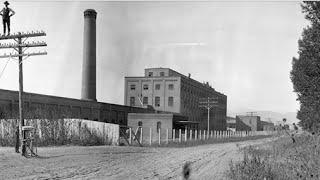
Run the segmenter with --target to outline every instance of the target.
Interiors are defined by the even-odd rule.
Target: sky
[[[74,98],[80,99],[81,95],[81,81],[83,34],[83,10],[88,9],[94,9],[98,12],[97,19],[97,101],[124,105],[124,76],[143,76],[145,68],[158,67],[168,67],[188,76],[189,72],[192,78],[201,82],[207,81],[218,91],[228,96],[228,113],[249,110],[263,110],[283,113],[297,111],[299,107],[290,78],[292,56],[297,56],[298,44],[303,28],[309,24],[304,18],[299,2],[252,2],[248,1],[210,2],[111,2],[97,1],[93,2],[75,1],[42,2],[38,1],[25,2],[21,1],[11,1],[10,7],[17,13],[11,20],[12,33],[20,31],[30,31],[43,30],[47,33],[46,37],[33,38],[35,41],[45,40],[49,46],[42,48],[35,48],[27,50],[31,52],[45,49],[49,55],[29,57],[24,62],[24,91],[28,92]],[[0,78],[0,89],[18,90],[18,63],[14,60],[10,60],[5,68],[8,59],[0,59],[0,73],[4,69],[4,73]],[[0,54],[12,52],[1,49]]]

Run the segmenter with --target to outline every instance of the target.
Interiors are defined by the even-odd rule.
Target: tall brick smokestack
[[[83,46],[83,56],[82,77],[82,91],[81,98],[85,100],[91,100],[96,101],[96,22],[97,12],[92,9],[88,9],[84,11],[84,34],[83,39],[84,37]]]

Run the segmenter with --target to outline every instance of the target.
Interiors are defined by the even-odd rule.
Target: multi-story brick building
[[[169,68],[150,68],[145,70],[145,75],[142,77],[125,77],[125,94],[124,101],[125,105],[139,107],[147,105],[153,106],[155,110],[176,113],[188,117],[188,121],[198,122],[197,128],[203,129],[207,129],[207,110],[199,108],[199,102],[200,98],[214,97],[218,98],[218,106],[210,110],[210,129],[221,130],[226,130],[227,96],[216,91],[207,83],[201,83],[188,76],[183,75]]]

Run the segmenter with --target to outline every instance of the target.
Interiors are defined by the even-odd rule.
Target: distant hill
[[[296,112],[278,113],[279,112],[265,111],[253,111],[257,113],[254,115],[257,115],[261,117],[261,120],[268,122],[272,121],[275,125],[276,124],[282,123],[282,119],[284,118],[288,119],[287,120],[286,124],[287,123],[291,125],[293,123],[298,123],[299,121],[296,117]],[[231,112],[227,114],[229,115],[228,116],[234,117],[237,115],[247,115],[247,112]]]

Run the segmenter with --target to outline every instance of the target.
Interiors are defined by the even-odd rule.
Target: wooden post
[[[187,140],[187,128],[185,128],[185,143]]]
[[[159,133],[158,132],[159,139],[159,145],[161,145],[161,129],[160,128],[158,129]]]
[[[131,146],[132,142],[132,130],[133,129],[129,128],[129,143]]]
[[[175,140],[175,129],[173,129],[173,143]]]
[[[19,56],[19,91],[19,115],[21,130],[24,125],[24,113],[23,108],[24,104],[23,99],[23,67],[22,56]],[[25,156],[26,151],[26,147],[24,139],[25,139],[26,133],[21,131],[22,138],[22,149],[21,151],[23,156]],[[19,47],[18,49],[18,53],[21,54],[23,53],[22,48],[23,47]],[[22,39],[20,36],[18,39],[18,44],[22,44]],[[20,35],[21,35],[20,31],[19,34]]]
[[[203,137],[204,140],[206,140],[206,130],[204,130]]]
[[[213,138],[213,131],[211,131],[211,138]]]
[[[143,141],[143,130],[141,126],[140,128],[141,131],[140,136],[140,142],[142,145]]]
[[[201,130],[199,130],[199,131],[199,140],[203,139],[202,138],[201,135],[202,137]]]
[[[179,142],[181,143],[182,138],[181,137],[181,129],[179,129]]]
[[[169,139],[169,129],[167,129],[166,132],[166,142],[168,145]]]
[[[152,145],[152,128],[150,127],[149,141],[150,145]]]
[[[195,140],[197,140],[197,134],[198,136],[197,130],[195,130]]]
[[[190,140],[192,140],[192,129],[190,129]]]

